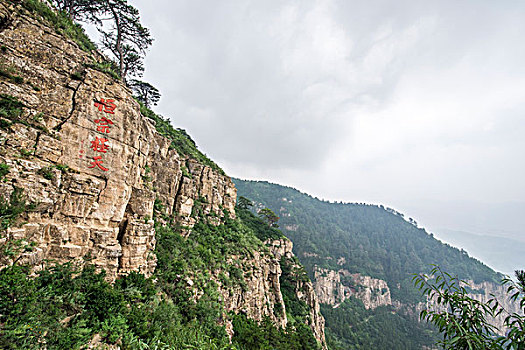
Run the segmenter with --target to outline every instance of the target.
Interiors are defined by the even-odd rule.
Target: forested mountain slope
[[[259,181],[245,181],[234,179],[239,195],[254,201],[256,208],[270,207],[280,218],[279,224],[285,235],[293,241],[295,253],[306,268],[316,287],[316,291],[323,305],[323,313],[326,319],[327,331],[333,347],[352,348],[375,346],[382,348],[417,348],[431,343],[435,335],[426,325],[414,323],[424,300],[412,281],[413,274],[428,271],[431,264],[437,264],[450,273],[485,286],[497,286],[502,277],[481,262],[470,257],[466,252],[440,242],[413,221],[392,209],[374,205],[347,203],[329,203],[300,192],[292,188]],[[375,325],[358,323],[355,313],[372,319]],[[475,292],[488,297],[490,287],[479,287]],[[411,337],[411,345],[404,341],[395,337]],[[395,310],[395,314],[385,312],[384,308]],[[366,343],[367,336],[372,341]]]
[[[437,264],[450,273],[458,275],[465,279],[471,279],[478,283],[484,281],[499,282],[500,276],[481,262],[471,258],[465,252],[438,241],[429,233],[406,220],[403,215],[391,209],[373,205],[349,203],[331,203],[317,199],[291,188],[263,182],[241,181],[234,179],[239,196],[244,196],[273,210],[280,216],[279,226],[295,244],[295,252],[311,272],[314,265],[335,269],[343,268],[353,273],[360,273],[387,281],[392,290],[392,299],[411,301],[405,292],[408,287],[412,288],[411,274],[427,270],[430,264]],[[400,288],[395,287],[400,282]]]

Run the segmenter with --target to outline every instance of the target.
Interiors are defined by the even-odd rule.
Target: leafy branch
[[[439,266],[433,265],[429,275],[423,274],[416,274],[413,278],[414,284],[420,289],[430,302],[435,302],[437,306],[420,311],[420,318],[436,325],[444,338],[438,343],[446,349],[525,349],[525,334],[523,328],[525,320],[524,316],[516,313],[509,314],[493,294],[486,303],[472,298],[467,289],[469,283],[441,270]],[[511,300],[515,302],[520,298],[520,308],[525,309],[525,297],[523,292],[525,284],[525,273],[517,270],[518,284],[507,278],[503,279],[503,284],[508,285],[507,293],[511,294]],[[488,320],[497,317],[504,312],[508,314],[504,322],[505,326],[509,329],[505,336],[497,336],[500,330]]]

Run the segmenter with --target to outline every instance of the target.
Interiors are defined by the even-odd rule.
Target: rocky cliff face
[[[390,290],[386,281],[358,274],[351,274],[347,270],[341,269],[337,271],[316,267],[314,281],[315,289],[319,302],[331,305],[335,308],[351,296],[353,296],[361,300],[367,309],[373,309],[385,305],[391,305],[398,311],[409,315],[415,319],[419,319],[420,312],[425,309],[432,310],[441,310],[442,306],[437,303],[435,299],[429,299],[425,302],[414,304],[404,304],[391,299]],[[510,313],[522,313],[519,307],[519,303],[511,301],[506,292],[506,287],[501,285],[489,282],[475,283],[472,281],[467,281],[466,287],[470,289],[469,296],[484,303],[488,303],[488,301],[494,297],[499,301],[501,306]],[[504,321],[507,314],[488,320],[493,324],[499,328],[501,334],[505,334]]]
[[[24,213],[21,221],[7,230],[7,239],[18,239],[35,244],[35,251],[24,253],[22,262],[31,264],[36,269],[48,260],[59,262],[78,261],[81,265],[87,258],[99,268],[105,269],[110,280],[134,270],[150,276],[156,268],[155,245],[154,208],[183,227],[183,234],[191,240],[191,229],[200,218],[194,214],[196,207],[211,223],[220,224],[225,215],[235,219],[236,190],[230,178],[213,168],[176,152],[171,141],[156,131],[155,122],[141,115],[139,106],[125,86],[93,67],[103,59],[99,54],[82,51],[77,44],[57,34],[35,15],[27,12],[21,6],[0,0],[0,69],[7,74],[0,75],[0,97],[4,106],[15,100],[20,112],[0,113],[0,162],[9,165],[9,172],[0,184],[0,196],[7,199],[17,188],[22,189],[27,202],[34,204],[34,209]],[[243,270],[244,286],[226,287],[218,283],[226,311],[241,312],[258,321],[267,315],[279,326],[286,327],[287,319],[280,287],[281,256],[292,257],[292,243],[286,239],[268,243],[268,250],[253,252],[252,256],[232,256],[229,261]],[[311,282],[297,281],[297,296],[311,308],[309,324],[318,340],[324,345],[324,323]]]
[[[367,309],[373,309],[383,305],[391,305],[392,303],[389,289],[386,281],[358,274],[352,274],[343,268],[337,271],[316,267],[314,273],[315,290],[321,303],[325,303],[336,307],[351,296],[353,296],[361,300]]]
[[[495,283],[487,282],[476,283],[470,279],[461,284],[471,293],[467,294],[473,299],[477,300],[488,305],[489,300],[495,298],[506,311],[496,317],[488,319],[488,322],[496,326],[499,330],[499,334],[504,335],[507,330],[504,325],[504,321],[507,316],[514,313],[523,314],[524,310],[520,308],[519,302],[513,302],[507,294],[507,287]],[[424,309],[437,310],[442,310],[444,306],[438,304],[436,300],[427,298],[427,303],[421,303],[411,308],[419,315],[420,311]]]
[[[307,321],[314,334],[315,338],[323,344],[326,348],[324,328],[326,322],[320,312],[320,303],[311,281],[306,277],[306,273],[304,273],[304,278],[293,278],[294,291],[298,300],[305,303],[308,307],[309,313]],[[293,249],[293,243],[287,239],[282,239],[265,242],[277,261],[283,261],[284,258],[289,265],[291,271],[297,271],[303,267],[299,264],[292,251]]]
[[[281,267],[278,260],[271,254],[255,251],[253,257],[241,257],[235,256],[230,260],[233,265],[235,260],[240,261],[239,266],[243,268],[245,286],[238,285],[233,287],[226,287],[219,284],[219,290],[225,302],[225,307],[226,311],[232,311],[236,313],[242,312],[252,319],[260,321],[267,315],[273,322],[281,327],[286,327],[287,321],[279,279],[281,275]]]
[[[229,264],[234,265],[243,270],[243,277],[244,283],[240,285],[224,286],[218,278],[213,278],[219,287],[219,291],[223,298],[225,311],[244,314],[257,321],[262,321],[264,317],[268,317],[277,325],[284,328],[288,325],[287,311],[282,292],[281,280],[283,273],[282,264],[283,258],[295,261],[292,251],[293,246],[291,241],[285,238],[276,240],[269,240],[265,242],[267,250],[263,251],[254,251],[252,256],[231,256]],[[307,305],[309,312],[306,322],[311,329],[315,338],[321,344],[322,348],[327,349],[324,330],[325,321],[320,312],[320,306],[311,281],[292,278],[295,297]],[[225,323],[227,331],[232,335],[232,326],[228,319]],[[302,267],[294,264],[291,269]],[[214,276],[220,275],[217,271]]]
[[[0,12],[4,22],[10,24],[0,32],[1,47],[0,66],[24,79],[18,83],[6,78],[0,80],[0,93],[14,97],[23,104],[21,116],[15,120],[4,120],[4,125],[12,124],[0,129],[1,145],[0,160],[9,166],[10,171],[0,189],[5,197],[16,187],[22,188],[28,201],[37,204],[36,209],[27,215],[25,224],[9,230],[9,236],[37,243],[37,250],[24,258],[36,266],[45,259],[53,259],[60,262],[91,256],[98,267],[106,269],[110,278],[137,269],[149,276],[155,268],[155,238],[152,217],[155,198],[165,205],[165,214],[176,216],[181,224],[191,228],[195,219],[190,216],[195,200],[203,199],[204,211],[220,220],[225,211],[233,217],[236,191],[229,177],[222,175],[208,167],[186,158],[170,147],[170,141],[157,133],[153,121],[141,116],[138,105],[127,88],[107,75],[89,67],[101,58],[81,50],[74,42],[65,40],[27,13],[19,16],[21,9],[1,1]]]

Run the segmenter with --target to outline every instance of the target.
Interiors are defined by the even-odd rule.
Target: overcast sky
[[[231,175],[239,178],[258,179],[289,185],[324,199],[385,204],[404,212],[430,228],[444,227],[488,233],[500,228],[522,234],[525,223],[521,209],[509,214],[508,208],[525,208],[525,1],[441,1],[257,0],[207,0],[134,0],[155,41],[147,57],[145,79],[161,90],[162,98],[155,110],[189,132],[201,149]]]

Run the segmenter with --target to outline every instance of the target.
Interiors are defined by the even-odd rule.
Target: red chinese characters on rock
[[[93,168],[97,167],[102,170],[105,171],[106,171],[110,170],[102,166],[103,161],[101,156],[95,156],[97,157],[93,157],[93,161],[89,167],[87,168]]]
[[[96,137],[94,141],[91,141],[91,147],[95,152],[99,152],[106,153],[109,148],[109,145],[104,144],[109,141],[108,140],[108,139]]]
[[[95,101],[95,107],[97,107],[99,111],[104,111],[105,113],[114,114],[114,110],[116,109],[116,106],[113,99],[109,99],[105,100],[106,99],[100,99],[100,101]]]
[[[116,109],[116,105],[113,99],[100,99],[100,101],[95,101],[94,106],[98,108],[98,111],[110,114],[114,114],[114,110]],[[96,137],[91,143],[90,147],[94,152],[103,153],[107,153],[110,147],[107,143],[110,141],[106,138]],[[113,121],[105,116],[99,118],[94,120],[97,128],[96,130],[104,134],[110,133],[111,126],[114,125]],[[103,166],[103,162],[102,156],[94,156],[91,165],[87,168],[95,168],[99,169],[103,171],[109,171],[109,169]]]
[[[110,131],[110,125],[113,125],[113,122],[105,117],[100,118],[102,119],[95,119],[95,123],[100,125],[97,126],[97,131],[104,133],[109,133]]]

